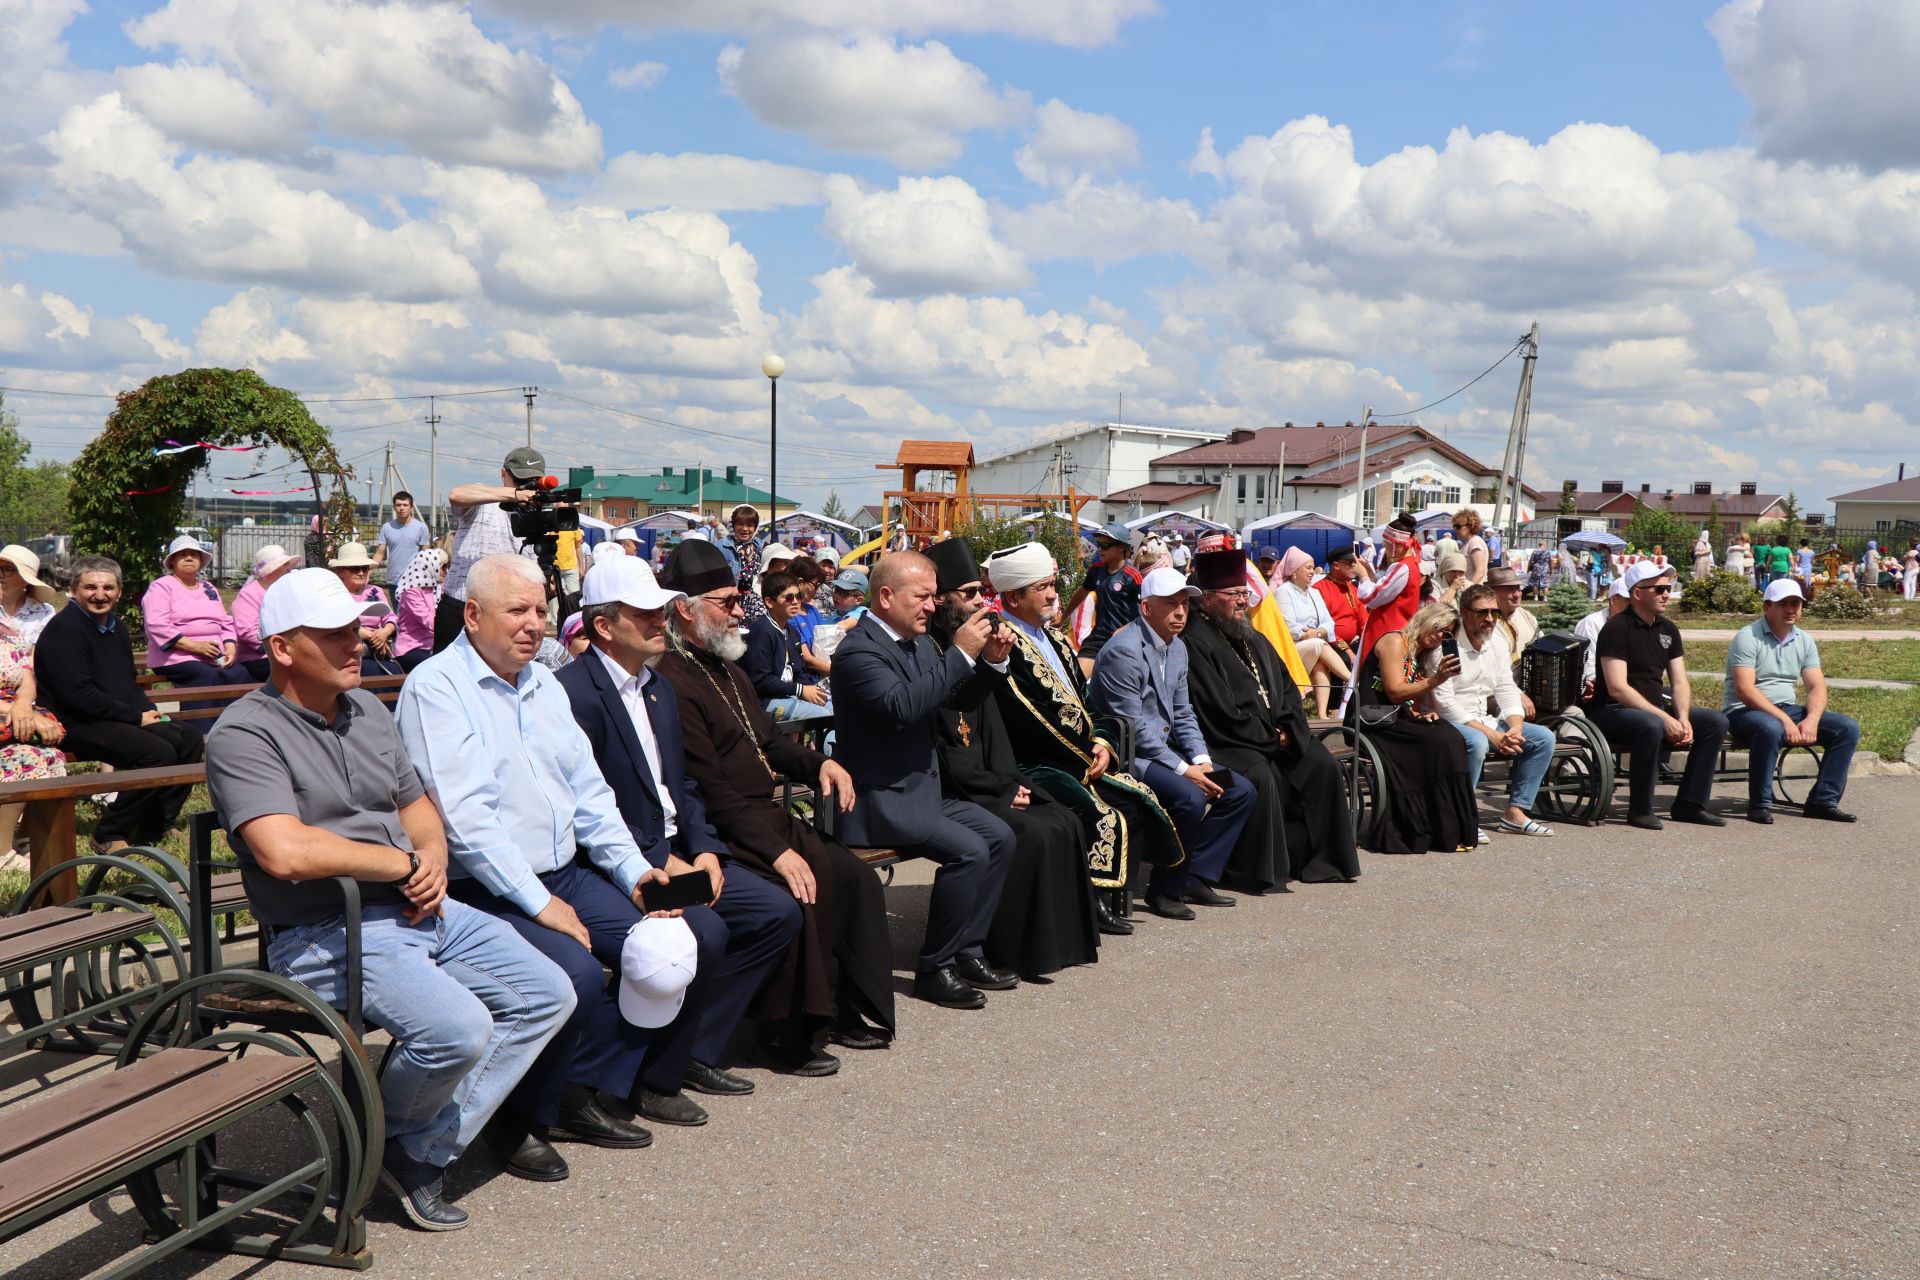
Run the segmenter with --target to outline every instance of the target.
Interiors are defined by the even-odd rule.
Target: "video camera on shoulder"
[[[581,499],[580,488],[561,488],[556,477],[549,475],[517,481],[521,486],[531,491],[531,496],[522,502],[502,502],[501,507],[511,513],[510,525],[514,536],[530,543],[550,543],[562,532],[580,529],[578,505]]]

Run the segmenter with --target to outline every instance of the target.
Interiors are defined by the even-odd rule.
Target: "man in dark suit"
[[[794,899],[751,875],[726,876],[727,847],[709,822],[696,788],[686,774],[677,699],[672,687],[650,669],[665,651],[665,608],[680,594],[658,587],[647,564],[634,557],[620,557],[596,568],[587,578],[582,604],[590,650],[557,674],[623,818],[648,862],[672,875],[704,870],[711,877],[715,898],[708,904],[726,925],[729,940],[718,963],[684,1077],[686,1087],[705,1094],[732,1095],[751,1093],[752,1082],[719,1066],[729,1039],[767,976],[800,931],[802,914]],[[828,1074],[830,1064],[822,1063],[811,1074]]]
[[[951,1008],[980,1008],[987,1002],[982,990],[1016,986],[1018,975],[987,964],[982,950],[1017,841],[1009,826],[974,803],[943,797],[935,742],[942,707],[977,707],[999,675],[990,668],[1005,661],[1011,638],[994,632],[983,612],[959,627],[944,655],[925,633],[936,604],[936,574],[932,562],[916,552],[884,555],[870,577],[869,611],[838,645],[831,660],[838,741],[835,757],[854,779],[857,803],[842,821],[841,836],[854,844],[889,846],[940,863],[929,904],[927,928],[913,989],[915,996]]]

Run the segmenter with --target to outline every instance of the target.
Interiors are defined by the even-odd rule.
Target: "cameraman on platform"
[[[447,495],[454,519],[452,551],[443,591],[434,616],[433,652],[437,654],[449,646],[463,631],[467,574],[473,565],[490,554],[523,554],[522,540],[512,534],[511,514],[501,503],[525,503],[533,498],[547,467],[542,453],[529,446],[513,449],[502,462],[501,485],[469,484],[456,487]]]

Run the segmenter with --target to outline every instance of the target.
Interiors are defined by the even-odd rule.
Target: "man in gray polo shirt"
[[[1736,632],[1728,648],[1724,704],[1731,733],[1749,743],[1749,821],[1771,824],[1774,770],[1779,751],[1785,746],[1821,746],[1822,754],[1818,777],[1801,812],[1808,818],[1853,823],[1855,816],[1839,809],[1860,732],[1857,721],[1826,709],[1828,696],[1816,641],[1811,634],[1796,627],[1805,601],[1799,583],[1790,577],[1776,577],[1765,590],[1762,618]],[[1806,682],[1805,703],[1795,701],[1797,680]]]
[[[389,711],[359,686],[359,604],[329,569],[296,570],[275,583],[263,598],[259,628],[271,667],[270,682],[236,702],[219,719],[205,744],[209,791],[241,865],[252,911],[269,931],[269,966],[332,1003],[344,1000],[345,923],[338,875],[361,881],[364,1012],[399,1043],[380,1080],[387,1136],[381,1178],[399,1195],[408,1218],[424,1230],[453,1230],[465,1225],[469,1215],[443,1201],[443,1170],[464,1150],[570,1015],[576,998],[565,974],[496,919],[446,897],[447,848],[441,819],[409,761]]]

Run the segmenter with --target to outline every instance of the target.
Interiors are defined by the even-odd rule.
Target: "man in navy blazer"
[[[869,611],[836,647],[831,661],[837,740],[834,757],[853,778],[857,803],[841,820],[840,837],[851,844],[890,847],[939,862],[913,989],[915,996],[946,1007],[979,1009],[987,1002],[982,991],[1017,986],[1017,974],[987,965],[982,950],[1017,840],[1008,825],[975,803],[942,797],[935,734],[943,706],[976,707],[987,697],[1012,644],[1010,635],[995,635],[984,612],[957,630],[952,647],[943,653],[925,632],[936,605],[936,574],[932,562],[915,551],[884,555],[869,578]]]
[[[696,982],[710,983],[683,1077],[686,1087],[705,1094],[734,1095],[753,1092],[753,1082],[720,1067],[726,1045],[769,973],[802,927],[802,913],[792,897],[751,875],[726,876],[727,847],[708,820],[696,787],[686,774],[676,694],[649,666],[665,652],[665,608],[679,593],[659,588],[644,561],[625,556],[598,567],[588,576],[581,602],[591,649],[559,671],[558,678],[635,841],[648,862],[673,876],[703,869],[711,877],[717,896],[707,907],[688,908],[686,915],[703,943]],[[696,921],[709,916],[724,934],[723,950],[709,958],[708,935]]]
[[[1250,781],[1214,767],[1189,699],[1187,654],[1179,633],[1184,629],[1191,600],[1200,594],[1177,570],[1164,566],[1149,573],[1141,585],[1141,617],[1123,627],[1102,647],[1095,664],[1088,697],[1100,712],[1132,721],[1136,735],[1130,771],[1152,789],[1172,818],[1188,856],[1179,866],[1154,868],[1149,880],[1146,909],[1168,919],[1192,920],[1195,914],[1187,903],[1229,907],[1235,902],[1215,889],[1258,797]]]

